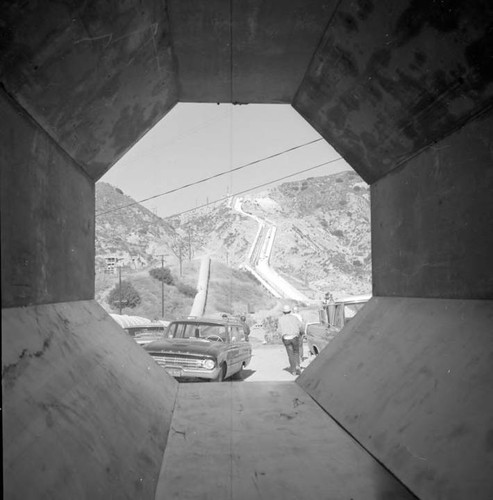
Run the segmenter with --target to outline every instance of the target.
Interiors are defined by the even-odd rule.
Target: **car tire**
[[[221,382],[225,380],[225,377],[227,369],[225,362],[221,366],[218,376],[212,381],[217,382]]]
[[[243,378],[243,371],[244,365],[242,362],[240,369],[231,377],[235,380],[242,380]]]

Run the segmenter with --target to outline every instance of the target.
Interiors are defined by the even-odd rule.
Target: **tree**
[[[108,304],[114,309],[118,309],[120,306],[120,296],[121,298],[121,306],[123,307],[134,308],[141,303],[141,298],[139,294],[132,284],[128,281],[124,280],[121,283],[121,292],[120,290],[120,286],[117,284],[110,292],[107,299]]]
[[[197,289],[190,285],[186,284],[182,282],[178,282],[176,286],[178,291],[187,297],[189,297],[194,298],[197,293]]]
[[[168,285],[173,285],[174,283],[174,279],[169,268],[167,267],[162,267],[160,268],[154,268],[149,271],[150,276],[155,279],[159,281],[163,282]]]

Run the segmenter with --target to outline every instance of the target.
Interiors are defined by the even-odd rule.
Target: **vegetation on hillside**
[[[264,310],[272,308],[277,304],[277,300],[270,295],[264,288],[260,286],[256,279],[247,272],[242,270],[233,269],[218,261],[212,260],[208,295],[206,307],[206,314],[212,314],[224,312],[230,314],[238,315],[245,314],[250,315],[255,313],[261,309]]]
[[[96,260],[96,269],[101,270],[105,268],[105,257],[112,256],[119,258],[121,262],[127,266],[138,268],[160,262],[162,256],[168,261],[175,258],[171,246],[179,236],[173,226],[125,194],[121,190],[103,182],[97,182],[96,187],[96,233],[95,238]]]
[[[139,294],[130,281],[123,280],[118,284],[108,293],[107,301],[111,308],[115,310],[119,310],[122,307],[133,309],[141,303],[141,298]]]
[[[128,268],[122,268],[122,275],[126,279],[130,280],[141,298],[141,302],[134,309],[123,307],[122,314],[141,316],[152,320],[159,319],[170,320],[189,315],[192,306],[195,293],[191,294],[190,290],[195,290],[194,285],[197,279],[200,263],[195,261],[187,262],[183,265],[183,276],[178,279],[175,267],[171,268],[174,285],[163,284],[149,275],[150,268],[135,270]],[[109,312],[117,312],[109,307],[106,298],[109,292],[114,286],[118,286],[118,276],[96,273],[96,300]],[[162,312],[162,302],[164,302],[164,316]]]
[[[160,268],[153,268],[149,271],[149,275],[153,278],[159,281],[169,285],[173,285],[174,283],[174,279],[171,273],[171,270],[167,267],[162,267]]]

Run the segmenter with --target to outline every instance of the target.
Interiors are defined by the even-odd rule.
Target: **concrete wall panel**
[[[206,2],[195,0],[184,2],[180,0],[168,0],[169,14],[173,48],[176,55],[180,89],[180,101],[189,102],[285,103],[292,101],[335,6],[336,0],[328,2],[324,0],[271,0],[267,3],[254,0],[210,0]]]
[[[295,108],[346,160],[370,184],[430,144],[445,137],[493,102],[493,73],[485,55],[493,43],[493,35],[489,27],[493,18],[493,4],[487,0],[468,2],[411,2],[407,0],[363,1],[341,0],[293,103]]]
[[[493,153],[491,146],[493,134],[493,113],[490,112],[412,159],[402,167],[371,186],[373,293],[378,296],[403,296],[482,299],[493,298]]]
[[[157,0],[131,0],[124,2],[103,2],[91,1],[74,4],[70,2],[12,2],[2,10],[2,56],[0,60],[0,79],[7,90],[35,119],[87,172],[94,179],[98,179],[136,142],[165,115],[177,103],[178,91],[165,2]]]
[[[371,453],[404,483],[420,500],[489,500],[493,497],[493,401],[491,394],[493,383],[493,301],[386,298],[379,297],[373,299],[318,356],[299,378],[298,382],[315,400]]]
[[[0,131],[1,200],[2,220],[1,228],[2,296],[2,307],[8,307],[88,299],[94,297],[94,184],[87,176],[59,146],[26,115],[25,111],[15,105],[0,90],[0,113],[2,120]]]
[[[177,387],[176,381],[170,377],[93,301],[77,302],[21,308],[3,309],[2,314],[2,366],[4,498],[11,500],[70,499],[153,499],[170,425]]]

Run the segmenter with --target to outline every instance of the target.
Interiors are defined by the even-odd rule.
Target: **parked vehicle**
[[[252,354],[251,345],[246,339],[245,333],[242,323],[235,318],[226,318],[217,319],[197,318],[189,318],[170,322],[168,329],[167,338],[147,344],[144,348],[160,366],[164,368],[169,374],[178,379],[199,379],[221,381],[233,376],[241,379],[241,372],[250,362]]]
[[[142,346],[146,345],[151,342],[164,338],[166,333],[166,327],[162,324],[148,324],[140,326],[134,326],[123,328],[138,344]]]
[[[138,344],[142,346],[152,341],[160,339],[164,337],[169,321],[159,320],[152,321],[146,318],[138,316],[121,315],[115,314],[110,314],[111,317],[122,327],[124,331],[132,337]]]
[[[362,295],[342,298],[335,301],[325,301],[319,311],[319,322],[313,323],[307,323],[305,327],[305,333],[310,354],[314,355],[318,355],[325,346],[332,340],[351,318],[353,318],[356,314],[368,301],[372,297],[369,295]]]

